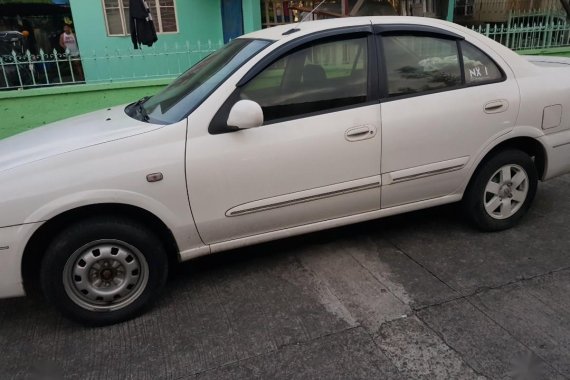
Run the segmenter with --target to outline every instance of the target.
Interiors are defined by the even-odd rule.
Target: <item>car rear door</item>
[[[207,134],[193,133],[192,126],[195,122],[190,115],[187,155],[188,190],[193,213],[201,238],[209,244],[380,209],[380,106],[378,101],[377,60],[371,27],[360,27],[319,36],[294,43],[263,61],[265,66],[258,65],[238,83],[237,88],[216,113]],[[262,105],[265,121],[261,127],[234,131],[228,130],[226,123],[230,107],[242,98],[252,100]]]
[[[381,81],[382,101],[382,209],[413,202],[441,197],[457,191],[465,182],[471,166],[484,146],[514,125],[519,107],[519,96],[518,85],[507,65],[497,55],[491,56],[475,46],[476,42],[450,32],[431,27],[393,26],[376,26],[381,65],[386,77]]]

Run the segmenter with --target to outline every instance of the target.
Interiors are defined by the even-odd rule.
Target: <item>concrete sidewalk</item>
[[[47,373],[60,377],[88,379],[163,379],[317,379],[474,379],[478,378],[559,379],[570,378],[570,175],[540,185],[534,207],[520,226],[507,232],[483,234],[464,224],[454,205],[361,224],[211,256],[181,265],[174,273],[161,301],[146,315],[126,323],[105,328],[87,329],[67,321],[37,299],[0,300],[0,378],[24,378]]]

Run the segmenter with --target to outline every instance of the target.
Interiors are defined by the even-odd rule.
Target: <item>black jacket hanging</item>
[[[129,0],[130,24],[131,39],[135,49],[139,49],[141,45],[151,46],[158,40],[155,27],[152,18],[150,11],[144,0]]]

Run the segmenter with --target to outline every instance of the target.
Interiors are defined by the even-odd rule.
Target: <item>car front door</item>
[[[200,234],[205,243],[210,244],[380,209],[380,108],[376,92],[376,57],[371,31],[354,33],[344,33],[307,42],[275,57],[263,68],[254,67],[255,75],[241,83],[215,115],[207,133],[193,133],[191,115],[187,153],[187,171],[189,196],[193,214]],[[262,107],[265,124],[256,128],[230,131],[226,123],[229,110],[236,102],[243,99],[252,100]]]
[[[382,208],[446,196],[455,192],[465,183],[472,164],[485,145],[514,125],[519,107],[518,85],[507,65],[500,66],[497,62],[501,57],[491,57],[475,46],[476,41],[467,41],[462,37],[434,28],[423,30],[394,30],[384,27],[379,34],[379,50],[386,77],[383,82],[382,121]]]

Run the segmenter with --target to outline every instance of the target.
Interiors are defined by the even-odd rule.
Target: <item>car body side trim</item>
[[[426,177],[441,174],[450,172],[455,171],[460,169],[465,166],[463,165],[458,165],[452,167],[434,170],[428,172],[411,175],[399,178],[393,181],[392,183],[397,183],[412,180]]]
[[[336,227],[352,224],[403,213],[454,202],[461,200],[462,194],[451,194],[445,196],[392,207],[385,209],[367,212],[323,221],[269,232],[221,242],[210,245],[211,253],[219,252],[274,240]]]
[[[558,144],[553,146],[553,148],[558,148],[566,145],[570,145],[570,141],[568,142],[566,142]]]
[[[469,160],[470,156],[468,156],[458,158],[434,163],[391,172],[384,175],[386,178],[384,182],[385,185],[407,181],[442,174],[459,170],[465,166]]]
[[[380,176],[375,176],[353,181],[292,193],[246,203],[232,208],[225,213],[226,217],[233,217],[280,208],[337,196],[345,194],[379,188],[381,184]]]
[[[207,255],[211,253],[209,245],[204,245],[199,247],[188,249],[189,250],[180,251],[178,257],[179,261],[181,262],[193,259],[199,257]]]

